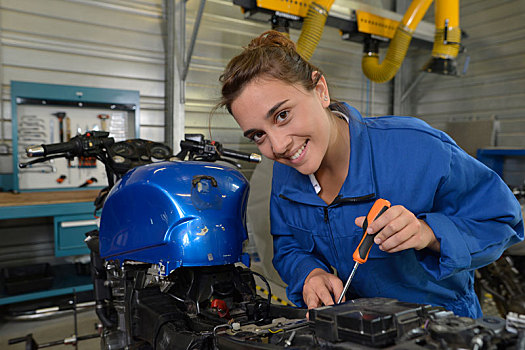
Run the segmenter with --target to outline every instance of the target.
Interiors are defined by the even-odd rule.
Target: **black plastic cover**
[[[394,343],[396,339],[400,337],[410,330],[421,326],[425,319],[431,314],[441,309],[426,305],[402,302],[392,299],[382,298],[352,300],[343,304],[328,306],[310,310],[311,327],[315,330],[316,336],[332,342],[348,341],[375,347],[383,347]]]

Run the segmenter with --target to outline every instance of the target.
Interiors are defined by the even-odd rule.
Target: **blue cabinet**
[[[84,190],[86,191],[52,192],[40,192],[13,194],[9,193],[0,193],[0,220],[42,217],[53,217],[55,254],[58,257],[85,254],[90,252],[84,243],[85,233],[96,228],[96,223],[93,213],[93,201],[97,194],[98,190]],[[55,278],[52,289],[11,296],[0,294],[0,305],[20,302],[77,292],[87,291],[92,289],[91,277],[77,275],[74,264],[53,266]]]
[[[77,215],[63,215],[54,217],[55,256],[67,256],[74,255],[89,254],[89,250],[84,242],[85,237],[85,233],[97,228],[96,221],[93,217],[93,214],[81,214]]]

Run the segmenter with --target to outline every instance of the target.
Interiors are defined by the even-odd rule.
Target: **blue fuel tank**
[[[128,260],[159,264],[167,275],[177,268],[183,266],[208,266],[230,264],[241,261],[249,267],[249,257],[243,250],[243,244],[247,240],[246,221],[246,208],[249,189],[248,181],[240,172],[232,168],[213,163],[172,161],[149,164],[132,169],[115,185],[108,195],[102,210],[100,225],[100,255],[107,260],[118,260],[121,264]]]

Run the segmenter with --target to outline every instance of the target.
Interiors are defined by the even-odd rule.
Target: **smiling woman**
[[[334,303],[343,291],[342,279],[346,280],[353,266],[352,253],[359,243],[365,215],[377,198],[386,198],[393,206],[367,227],[367,233],[376,235],[369,259],[355,276],[346,297],[389,297],[409,302],[426,303],[443,306],[459,315],[478,318],[482,311],[473,289],[473,270],[496,260],[507,247],[523,239],[523,223],[520,206],[509,189],[496,174],[466,154],[447,135],[416,118],[391,116],[375,118],[362,118],[358,111],[349,105],[331,100],[327,82],[320,69],[305,61],[296,51],[293,42],[278,32],[269,31],[254,39],[243,52],[230,61],[221,77],[222,86],[222,100],[219,105],[227,108],[248,138],[255,142],[263,155],[274,160],[271,200],[271,231],[274,241],[274,265],[287,285],[287,295],[294,304],[311,308]],[[331,274],[333,266],[339,275]]]

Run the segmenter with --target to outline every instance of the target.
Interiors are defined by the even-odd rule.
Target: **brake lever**
[[[54,155],[49,156],[38,158],[37,158],[28,162],[20,163],[19,164],[19,168],[21,168],[22,169],[34,164],[40,163],[57,158],[66,157],[67,159],[68,155],[64,154],[56,154]]]

